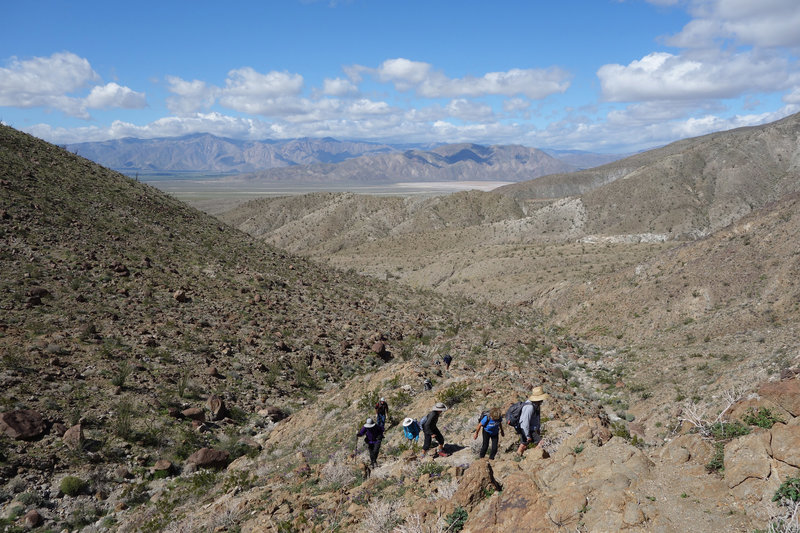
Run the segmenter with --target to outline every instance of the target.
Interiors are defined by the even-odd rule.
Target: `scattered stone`
[[[172,462],[166,459],[159,459],[152,468],[152,473],[162,472],[169,473],[175,468]]]
[[[84,443],[84,436],[81,422],[67,429],[63,435],[62,440],[69,449],[74,450],[80,450]]]
[[[205,422],[205,414],[202,408],[193,407],[185,409],[181,412],[182,416],[189,419],[201,422]]]
[[[206,374],[212,377],[218,378],[222,376],[221,375],[218,370],[217,368],[212,366],[213,367],[208,367],[206,370]]]
[[[180,303],[184,303],[188,301],[187,295],[186,295],[185,291],[179,289],[174,292],[172,296],[174,300],[175,300]]]
[[[0,414],[0,430],[9,437],[18,440],[32,440],[38,438],[44,433],[46,426],[44,421],[38,412],[31,410],[24,409],[22,410],[8,411]]]
[[[228,411],[225,405],[223,399],[216,395],[211,395],[208,399],[206,405],[211,414],[211,420],[216,421],[222,420],[228,416]]]
[[[34,509],[27,512],[23,519],[24,526],[30,529],[35,528],[39,526],[43,523],[43,518],[37,510]]]
[[[275,406],[267,406],[263,409],[259,410],[258,414],[263,417],[268,418],[273,422],[277,422],[281,420],[286,416],[284,412],[279,408]]]
[[[186,463],[195,465],[198,468],[223,468],[227,465],[230,455],[228,451],[210,448],[202,448],[195,452],[187,458]]]

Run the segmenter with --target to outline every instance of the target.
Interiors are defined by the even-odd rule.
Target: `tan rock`
[[[503,480],[503,491],[492,497],[487,504],[476,508],[474,514],[470,515],[462,531],[466,533],[484,533],[490,531],[494,533],[541,532],[558,531],[557,527],[550,522],[546,515],[549,501],[540,491],[537,487],[532,476],[525,472],[518,472]]]
[[[764,431],[747,435],[733,440],[725,445],[724,456],[725,480],[730,488],[735,487],[749,478],[766,479],[770,473],[770,449],[769,444],[770,432]]]
[[[202,448],[195,452],[187,458],[186,463],[195,465],[199,468],[205,467],[210,468],[224,468],[227,464],[230,454],[226,450],[222,450],[210,448]]]
[[[62,439],[66,446],[72,450],[79,450],[83,446],[84,440],[84,436],[81,423],[79,423],[66,430],[62,438]]]
[[[800,379],[794,378],[788,380],[776,382],[768,382],[761,386],[758,392],[763,397],[775,403],[790,413],[795,417],[800,417]]]
[[[33,440],[39,437],[44,433],[46,425],[40,414],[32,410],[23,409],[23,410],[8,411],[0,414],[0,431],[13,439],[20,440]]]
[[[563,490],[553,499],[552,504],[547,511],[547,516],[551,522],[561,527],[570,526],[578,523],[581,513],[585,511],[588,501],[582,490]]]
[[[452,499],[456,506],[461,506],[469,512],[485,497],[487,492],[500,490],[500,484],[495,480],[491,464],[489,459],[485,458],[476,461],[471,464],[464,474],[458,485],[458,488]]]
[[[796,425],[775,424],[771,431],[771,447],[772,455],[775,459],[800,469],[800,426]]]

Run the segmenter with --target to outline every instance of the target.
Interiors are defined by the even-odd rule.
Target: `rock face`
[[[778,382],[769,382],[763,385],[758,391],[761,396],[771,401],[787,411],[794,417],[800,416],[800,379],[796,378]]]
[[[46,424],[38,412],[31,410],[17,410],[5,412],[0,415],[0,430],[6,435],[17,440],[32,440],[41,436],[44,432],[46,428]]]
[[[485,458],[472,463],[462,479],[459,483],[458,489],[453,497],[453,501],[456,506],[460,506],[470,512],[476,504],[480,502],[487,494],[501,489],[500,484],[495,480],[491,464],[489,459]]]
[[[84,438],[83,429],[81,423],[78,423],[65,431],[62,438],[63,442],[72,450],[79,450],[82,446],[84,442]]]

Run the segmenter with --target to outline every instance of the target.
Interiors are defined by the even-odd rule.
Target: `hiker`
[[[420,431],[420,427],[417,421],[412,418],[408,417],[404,419],[402,424],[403,426],[404,437],[410,441],[414,444],[417,444],[419,436]]]
[[[452,357],[450,354],[446,354],[443,358],[443,362],[445,363],[446,370],[450,371],[449,370],[449,368],[453,358]]]
[[[376,418],[377,424],[383,428],[385,427],[385,424],[388,413],[388,405],[385,398],[381,397],[379,401],[375,406]]]
[[[515,428],[520,437],[520,445],[517,452],[521,457],[528,447],[535,447],[538,443],[540,439],[540,418],[541,404],[549,395],[543,392],[542,386],[538,386],[533,389],[530,397],[522,405],[522,409],[519,419],[519,423]]]
[[[432,390],[432,383],[430,379],[431,378],[426,377],[423,383],[423,386],[425,391],[429,391]]]
[[[369,451],[370,461],[370,466],[374,468],[377,466],[377,458],[382,440],[384,435],[384,431],[383,426],[378,425],[372,418],[367,418],[365,423],[359,431],[357,435],[356,444],[359,437],[364,436],[365,438],[365,443]]]
[[[421,421],[422,430],[424,434],[423,451],[422,456],[425,457],[429,448],[431,447],[431,440],[432,436],[436,437],[438,448],[435,454],[442,457],[447,457],[447,454],[443,451],[444,447],[444,439],[437,425],[440,414],[448,408],[445,404],[439,402],[434,405],[431,411]]]
[[[486,457],[485,456],[491,440],[491,450],[489,456],[490,460],[494,459],[497,452],[499,437],[500,435],[504,436],[504,432],[502,424],[502,411],[498,408],[493,408],[480,419],[474,435],[474,440],[477,439],[479,433],[482,429],[482,444],[479,455],[480,458]]]

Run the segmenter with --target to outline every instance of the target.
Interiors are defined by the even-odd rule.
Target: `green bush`
[[[788,478],[781,484],[773,496],[772,501],[778,501],[789,500],[796,502],[800,500],[800,478]]]
[[[761,407],[757,412],[754,408],[750,408],[744,416],[742,420],[744,423],[749,425],[769,429],[776,423],[784,421],[777,415],[773,413],[769,408]]]
[[[469,399],[473,395],[466,382],[458,382],[460,383],[455,383],[446,389],[440,392],[437,396],[437,400],[448,406],[451,406]]]
[[[417,471],[418,475],[428,474],[431,476],[435,476],[439,475],[444,471],[445,467],[444,465],[432,462],[427,462],[420,465]]]
[[[74,476],[67,476],[62,479],[60,486],[60,491],[64,494],[70,496],[75,496],[83,492],[86,487],[86,482],[79,478]]]
[[[711,435],[717,440],[728,440],[737,437],[749,434],[750,432],[750,428],[737,421],[728,423],[718,422],[711,426]]]
[[[712,458],[709,463],[705,465],[706,470],[710,472],[720,472],[724,470],[724,442],[718,442],[714,444],[714,454]]]
[[[448,525],[447,532],[458,532],[462,530],[466,522],[468,517],[468,513],[464,508],[459,506],[453,512],[446,516],[445,520]]]

